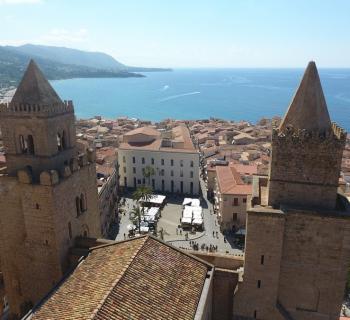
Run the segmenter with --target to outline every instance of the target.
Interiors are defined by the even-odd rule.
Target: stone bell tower
[[[10,104],[0,104],[0,124],[6,156],[6,168],[0,171],[0,244],[1,268],[4,277],[5,287],[11,314],[15,317],[21,316],[56,284],[68,268],[68,252],[77,236],[100,237],[100,221],[98,207],[94,153],[93,150],[78,151],[76,144],[74,109],[71,101],[62,101],[38,68],[34,61],[31,61]]]
[[[305,72],[299,87],[279,128],[273,129],[272,140],[272,150],[269,176],[254,177],[252,198],[247,205],[247,215],[245,256],[243,282],[239,284],[234,300],[234,309],[235,319],[298,320],[338,320],[342,303],[347,275],[350,265],[350,208],[346,198],[337,192],[341,166],[342,153],[345,145],[346,133],[335,124],[331,123],[315,62],[310,62]]]

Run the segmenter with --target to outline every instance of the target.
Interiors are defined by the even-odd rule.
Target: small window
[[[126,167],[123,167],[123,172],[126,173]]]
[[[132,159],[132,160],[135,165],[136,160],[134,156]]]
[[[164,165],[164,159],[161,159],[161,165]]]
[[[143,156],[142,160],[142,164],[145,164],[145,158]]]
[[[80,198],[78,197],[76,197],[76,207],[77,217],[81,214],[80,203]]]
[[[34,142],[33,137],[32,135],[28,135],[27,141],[28,153],[30,154],[34,154]]]
[[[171,159],[171,166],[174,166],[174,161],[175,160]]]
[[[180,160],[180,166],[183,167],[183,160]]]
[[[142,179],[142,184],[145,185],[145,178]]]
[[[247,201],[247,199],[245,198],[243,198],[243,203],[246,203]]]
[[[37,202],[36,204],[36,208],[37,210],[40,209],[40,206]]]
[[[193,178],[194,176],[194,174],[192,170],[190,173],[190,178]]]
[[[257,310],[254,310],[254,319],[257,319]]]
[[[138,179],[137,182],[139,184],[141,184],[141,179]]]
[[[261,255],[261,265],[264,265],[264,255]]]
[[[151,159],[151,164],[154,165],[154,158]]]
[[[261,280],[258,280],[257,283],[257,288],[261,288]]]
[[[133,167],[133,172],[135,175],[136,171],[136,167]]]
[[[126,159],[124,155],[123,157],[123,163],[127,162],[126,161]]]
[[[234,206],[238,206],[238,198],[234,198],[234,203],[233,204]]]
[[[62,142],[60,133],[57,133],[56,140],[57,138],[57,150],[60,151],[62,150]]]
[[[72,239],[72,231],[71,222],[69,222],[68,225],[69,239]]]
[[[191,168],[192,167],[194,166],[194,162],[192,160],[190,163]]]
[[[67,141],[66,134],[65,130],[63,130],[62,137],[61,141],[62,149],[66,149],[67,147]]]
[[[183,177],[183,170],[180,170],[180,177]]]
[[[171,170],[171,176],[174,176],[174,172],[175,171]]]
[[[85,212],[87,209],[86,200],[86,196],[82,193],[80,197],[80,210],[81,212]]]
[[[27,142],[23,135],[21,135],[19,136],[20,148],[22,153],[27,153],[28,149]]]

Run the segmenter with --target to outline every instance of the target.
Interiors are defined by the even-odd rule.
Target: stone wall
[[[231,320],[233,315],[233,301],[234,291],[237,285],[238,279],[238,273],[225,269],[215,268],[214,280],[213,291],[213,315],[212,320]]]
[[[272,152],[270,165],[269,184],[269,204],[277,208],[281,204],[288,204],[312,206],[316,206],[334,209],[336,200],[336,191],[338,187],[338,183],[343,149],[345,144],[345,135],[339,128],[335,126],[334,131],[322,135],[315,132],[293,131],[281,132],[274,129],[272,139]]]
[[[195,256],[203,260],[204,260],[218,268],[230,270],[236,270],[241,267],[242,267],[244,263],[244,259],[243,256],[235,256],[222,254],[212,253],[203,253],[195,251],[191,251],[190,253]]]
[[[277,320],[281,319],[282,313],[286,312],[294,320],[321,320],[325,319],[338,320],[340,312],[348,270],[350,266],[350,217],[348,212],[300,210],[285,208],[284,212],[257,206],[248,210],[247,231],[243,281],[238,286],[238,290],[234,299],[234,315],[262,319]]]
[[[278,300],[294,319],[307,320],[319,320],[323,319],[338,320],[343,299],[347,274],[350,264],[350,217],[346,218],[318,213],[289,210],[286,216],[285,227],[278,293]]]
[[[11,312],[17,314],[22,314],[32,305],[44,296],[60,279],[69,266],[68,255],[69,248],[73,245],[75,236],[87,236],[100,237],[100,219],[97,194],[96,181],[95,163],[82,163],[74,172],[67,172],[66,177],[61,177],[48,172],[39,176],[42,178],[40,184],[32,183],[19,174],[19,178],[0,176],[0,236],[2,265],[7,295]],[[77,215],[76,199],[84,193],[86,201],[86,209],[81,214]]]
[[[4,145],[5,147],[8,173],[11,175],[16,175],[17,170],[22,169],[27,166],[31,166],[33,173],[37,176],[44,170],[53,169],[57,170],[63,166],[65,161],[69,161],[75,155],[74,151],[76,142],[75,132],[74,113],[68,113],[58,116],[60,117],[38,118],[34,117],[30,118],[20,118],[8,116],[0,118],[0,123]],[[20,135],[26,137],[32,134],[34,145],[34,155],[28,154],[22,154],[20,146]],[[63,135],[63,131],[65,135],[65,147],[63,152],[58,150],[57,134]]]
[[[273,214],[256,212],[248,210],[247,221],[245,254],[243,283],[239,283],[237,292],[234,299],[234,315],[261,319],[278,320],[280,316],[275,308],[278,294],[279,276],[280,262],[282,253],[284,226],[284,220],[283,216],[279,211]]]

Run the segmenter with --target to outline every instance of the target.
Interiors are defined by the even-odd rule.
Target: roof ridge
[[[105,291],[108,292],[104,295],[100,302],[92,313],[90,319],[93,320],[97,315],[99,311],[102,307],[113,290],[118,284],[123,277],[125,276],[126,272],[130,266],[131,266],[134,261],[135,258],[139,253],[141,249],[149,238],[149,235],[145,235],[136,238],[130,239],[128,239],[124,241],[117,242],[114,244],[108,244],[97,247],[96,246],[94,250],[100,248],[114,245],[140,239],[145,239],[141,243],[139,247],[131,257],[129,263],[128,263],[122,268],[122,272],[121,276],[114,281],[108,290]]]
[[[152,235],[148,235],[148,238],[150,238],[157,241],[166,246],[169,247],[175,251],[176,251],[196,260],[212,268],[214,268],[214,265],[204,260],[193,255],[178,248],[156,237]]]

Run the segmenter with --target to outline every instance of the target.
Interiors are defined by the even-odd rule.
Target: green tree
[[[149,166],[145,166],[147,167],[143,168],[142,172],[144,177],[147,179],[148,185],[150,185],[150,180],[152,175],[153,176],[155,175],[155,171],[153,167]]]
[[[140,200],[147,202],[151,200],[153,196],[153,193],[151,188],[147,186],[139,186],[133,194],[133,198],[137,203],[137,207],[136,207],[139,212],[139,213],[134,212],[134,213],[138,218],[138,222],[139,230],[140,232],[141,222],[141,217],[144,216],[144,206],[142,206],[142,210],[141,211],[140,204]]]

